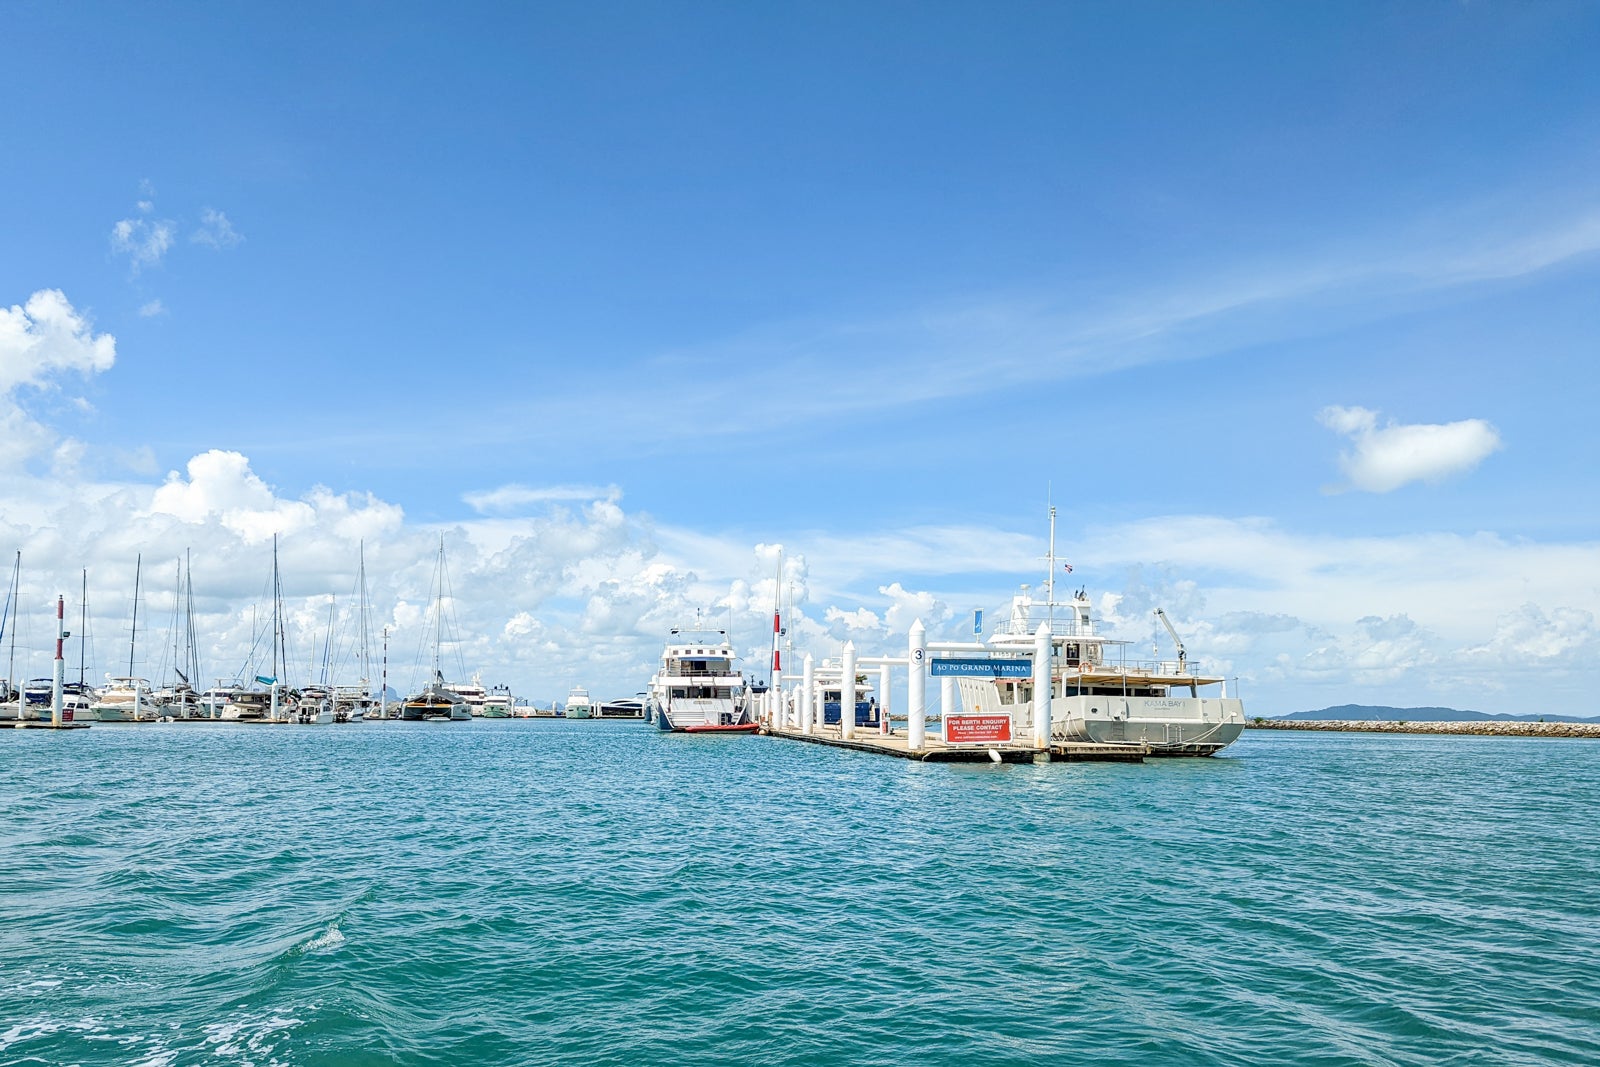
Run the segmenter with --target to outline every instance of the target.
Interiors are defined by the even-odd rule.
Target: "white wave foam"
[[[302,947],[302,951],[306,953],[332,951],[345,943],[346,939],[335,922],[326,929],[316,936],[307,941]]]

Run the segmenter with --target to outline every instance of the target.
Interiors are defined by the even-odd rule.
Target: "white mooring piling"
[[[925,721],[927,665],[926,630],[920,618],[915,620],[909,632],[908,651],[908,664],[907,748],[911,751],[921,751],[925,746]]]
[[[856,651],[853,642],[847,641],[843,648],[841,664],[840,714],[841,737],[846,740],[853,739],[855,731],[856,690],[855,685]]]
[[[801,691],[798,699],[801,733],[809,736],[813,731],[815,701],[815,680],[813,655],[808,652],[803,659]]]
[[[1035,748],[1041,750],[1049,748],[1052,711],[1051,668],[1052,637],[1050,627],[1048,622],[1040,624],[1036,632],[1032,667],[1034,735]]]

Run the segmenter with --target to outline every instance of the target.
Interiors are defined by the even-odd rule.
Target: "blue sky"
[[[370,534],[381,577],[380,614],[402,631],[426,589],[427,545],[441,529],[459,541],[464,666],[546,699],[581,681],[602,692],[638,688],[671,615],[720,604],[758,639],[776,544],[784,545],[815,651],[831,656],[844,638],[893,646],[908,610],[950,627],[1037,577],[1046,493],[1060,506],[1062,549],[1110,619],[1145,641],[1156,602],[1185,623],[1194,647],[1275,711],[1354,701],[1530,710],[1529,702],[1587,700],[1582,663],[1600,649],[1594,358],[1600,339],[1600,14],[1591,4],[1473,5],[600,5],[8,6],[0,75],[7,113],[0,178],[0,356],[8,427],[0,527],[23,552],[35,600],[90,566],[100,644],[125,627],[131,553],[197,550],[220,675],[230,673],[271,530],[281,531],[307,618],[350,589],[351,537]]]

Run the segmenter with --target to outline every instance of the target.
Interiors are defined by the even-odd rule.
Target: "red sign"
[[[946,717],[944,721],[946,744],[1011,742],[1011,715],[969,714],[954,714]]]

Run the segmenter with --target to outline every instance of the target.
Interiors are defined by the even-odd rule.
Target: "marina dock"
[[[858,730],[853,738],[844,739],[838,726],[821,726],[809,734],[795,728],[769,725],[761,731],[768,736],[927,762],[978,762],[1029,763],[1044,761],[1142,762],[1150,753],[1150,747],[1144,743],[1106,744],[1056,741],[1043,750],[1035,748],[1031,741],[978,745],[947,745],[933,733],[928,734],[921,749],[910,749],[904,730],[886,734]]]

